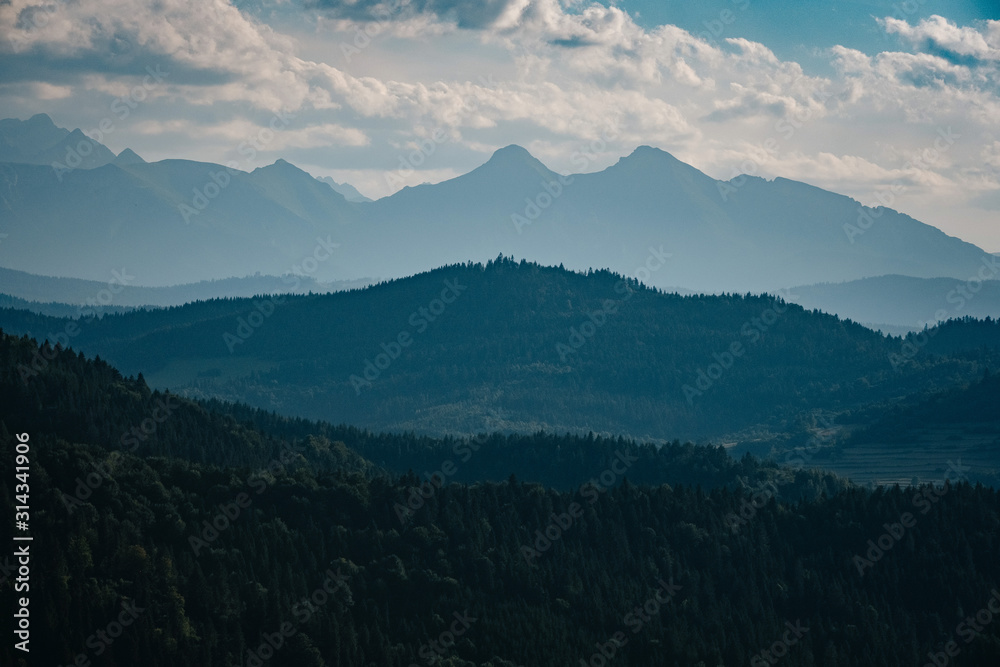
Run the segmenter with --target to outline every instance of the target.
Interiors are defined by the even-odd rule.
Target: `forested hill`
[[[30,479],[31,588],[31,665],[90,664],[311,667],[340,665],[496,667],[599,664],[602,653],[628,665],[754,665],[781,650],[783,665],[845,667],[920,664],[955,639],[966,664],[995,664],[1000,655],[1000,631],[994,622],[973,632],[965,619],[988,605],[1000,579],[1000,495],[960,481],[940,488],[868,491],[842,486],[812,500],[792,501],[785,476],[744,490],[741,483],[756,470],[751,459],[727,464],[718,449],[692,448],[685,456],[703,472],[740,470],[735,483],[703,487],[634,484],[628,456],[591,471],[597,482],[564,492],[518,481],[435,485],[412,476],[386,476],[321,432],[336,430],[238,408],[228,412],[146,389],[143,379],[124,377],[106,364],[2,335],[0,352],[0,461],[14,461],[14,441],[29,442]],[[14,533],[15,478],[5,462],[0,501],[8,535]],[[49,362],[25,383],[18,369],[37,354]],[[11,561],[1,561],[0,590],[6,599],[15,581]],[[29,665],[8,641],[0,651],[4,665]],[[121,439],[136,428],[150,437],[135,447]]]
[[[962,426],[981,434],[994,435],[994,452],[1000,445],[1000,376],[987,372],[980,380],[967,386],[937,393],[923,400],[896,406],[873,418],[871,424],[852,435],[853,443],[869,442],[879,439],[898,442],[912,441],[916,439],[912,432],[935,428]],[[860,416],[871,418],[870,414]]]
[[[628,477],[645,484],[684,484],[706,488],[749,487],[780,481],[791,496],[815,497],[843,488],[845,483],[831,475],[805,470],[784,470],[748,457],[736,462],[722,449],[675,442],[646,445],[622,438],[562,436],[540,432],[528,435],[470,434],[466,437],[438,439],[407,434],[375,433],[354,427],[285,417],[247,406],[214,400],[198,402],[168,392],[150,391],[143,378],[124,377],[106,362],[88,360],[81,354],[36,345],[32,339],[11,337],[0,331],[0,362],[3,370],[0,395],[5,414],[15,415],[20,429],[73,441],[79,440],[111,450],[158,457],[180,458],[196,463],[254,468],[263,466],[287,452],[295,452],[294,461],[318,471],[349,471],[371,476],[377,472],[401,474],[414,470],[424,478],[440,470],[444,461],[451,460],[456,464],[447,481],[504,481],[511,476],[565,490],[577,488],[622,455],[629,463]],[[45,367],[26,382],[19,368],[45,358]]]
[[[502,430],[529,433],[537,430],[608,433],[663,439],[711,436],[788,419],[811,409],[833,410],[922,390],[938,390],[977,376],[996,359],[1000,330],[992,321],[982,330],[975,355],[948,359],[918,344],[911,355],[899,339],[887,339],[859,325],[795,306],[769,295],[682,296],[658,292],[604,270],[583,274],[500,258],[491,263],[457,265],[351,292],[326,295],[217,300],[75,322],[10,310],[0,311],[0,325],[10,332],[61,341],[89,355],[98,354],[130,374],[143,372],[151,384],[198,397],[218,397],[288,414],[381,430],[457,433]]]

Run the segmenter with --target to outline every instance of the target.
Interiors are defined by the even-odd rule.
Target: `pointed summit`
[[[632,153],[625,157],[620,158],[618,162],[607,169],[606,173],[614,173],[637,178],[651,176],[661,178],[668,175],[692,183],[714,182],[714,180],[696,168],[678,159],[668,152],[658,148],[646,145],[640,145]]]
[[[256,169],[255,171],[266,170],[288,170],[303,171],[294,165],[281,158],[280,158],[270,165]]]
[[[512,144],[495,151],[488,161],[462,178],[471,176],[508,179],[528,177],[532,179],[537,179],[539,175],[546,177],[551,177],[556,175],[522,146]]]
[[[535,170],[540,169],[545,171],[549,171],[547,167],[536,158],[526,149],[516,144],[511,144],[495,151],[491,157],[483,166],[489,165],[495,168],[509,169],[510,168],[518,168],[522,166],[527,166]]]
[[[39,113],[30,117],[25,123],[25,125],[30,126],[48,129],[57,128],[57,127],[49,116],[44,113]]]
[[[520,161],[538,161],[526,149],[516,144],[512,144],[496,150],[491,157],[489,162]]]
[[[278,159],[270,165],[254,169],[249,175],[250,181],[260,188],[273,201],[278,203],[302,218],[308,220],[327,218],[337,219],[347,208],[347,201],[342,195],[297,166],[283,159]]]
[[[279,158],[272,164],[254,169],[250,175],[256,181],[262,183],[267,182],[273,184],[279,183],[293,184],[297,187],[306,186],[311,187],[317,180],[312,175],[286,160]]]
[[[675,157],[670,153],[661,149],[647,145],[642,145],[635,148],[632,153],[627,156],[619,159],[618,164],[623,164],[644,166],[673,164],[674,165],[682,165],[686,167],[691,167]]]
[[[283,159],[279,158],[272,164],[254,169],[250,176],[257,182],[272,187],[280,183],[301,192],[307,191],[321,196],[329,192],[326,186],[330,187],[338,197],[351,201],[370,201],[358,192],[352,186],[345,184],[338,184],[332,178],[317,178],[299,167]]]
[[[147,162],[129,148],[126,148],[117,155],[112,163],[118,166],[126,166],[134,164],[144,164]]]
[[[289,179],[298,180],[304,178],[314,180],[312,176],[297,166],[283,159],[279,158],[272,164],[262,167],[255,168],[250,174],[256,178],[275,179]]]

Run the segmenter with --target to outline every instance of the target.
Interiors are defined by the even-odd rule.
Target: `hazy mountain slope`
[[[194,282],[262,272],[278,275],[293,272],[306,258],[315,257],[321,240],[336,244],[340,226],[345,222],[351,205],[331,189],[299,171],[297,185],[281,178],[271,182],[266,174],[229,173],[218,165],[168,159],[154,164],[134,163],[122,167],[111,165],[63,174],[61,183],[50,167],[0,164],[0,183],[6,183],[3,194],[9,238],[5,239],[5,267],[50,275],[66,275],[94,280],[109,280],[111,270],[125,267],[139,283],[156,285]],[[337,274],[338,256],[324,249],[319,255],[329,259],[314,265],[311,278],[326,279]]]
[[[404,275],[426,269],[425,257],[435,257],[442,263],[492,257],[498,252],[548,264],[562,264],[578,270],[609,267],[630,276],[650,258],[650,248],[674,256],[658,272],[641,276],[652,285],[682,285],[713,290],[730,279],[716,270],[716,279],[706,280],[705,262],[696,257],[700,248],[711,247],[716,254],[725,247],[723,236],[733,225],[719,205],[715,180],[659,150],[641,147],[606,170],[593,174],[564,176],[551,171],[519,145],[499,149],[487,163],[467,174],[441,183],[410,188],[359,208],[373,223],[362,231],[380,229],[407,242],[401,247],[388,246],[383,253],[394,253]]]
[[[340,226],[352,220],[352,208],[341,195],[284,161],[249,174],[218,165],[181,160],[165,160],[151,165],[127,148],[118,157],[80,132],[57,128],[48,117],[41,113],[26,121],[11,119],[0,121],[0,202],[6,234],[3,260],[6,268],[102,281],[111,279],[111,271],[124,269],[136,275],[138,283],[169,285],[263,273],[278,275],[297,272],[304,278],[332,279],[345,273],[336,266],[337,258],[321,247],[332,247]],[[79,164],[65,162],[67,146],[75,147],[86,142],[88,154]],[[305,270],[301,264],[320,256],[328,258]],[[53,169],[52,161],[61,161],[67,168]]]
[[[320,177],[316,180],[326,183],[347,200],[353,202],[364,202],[373,201],[361,194],[355,187],[348,183],[339,183],[330,177]]]
[[[367,223],[348,230],[347,243],[361,250],[353,259],[358,267],[374,262],[376,266],[390,270],[380,275],[401,277],[427,270],[434,266],[470,260],[485,261],[501,253],[513,253],[542,261],[550,261],[557,255],[565,258],[572,254],[569,248],[556,254],[551,247],[537,243],[529,246],[518,238],[510,216],[524,208],[526,198],[533,199],[542,191],[541,182],[558,181],[559,177],[519,146],[509,146],[497,151],[486,163],[466,174],[440,183],[406,187],[393,195],[357,207]]]
[[[994,341],[974,358],[954,360],[925,352],[893,366],[891,356],[903,354],[900,339],[887,339],[870,330],[763,296],[683,297],[641,289],[605,272],[586,275],[505,260],[483,265],[454,266],[361,290],[312,297],[204,302],[165,311],[112,315],[88,324],[70,343],[74,348],[109,359],[128,373],[143,371],[151,382],[203,396],[217,396],[291,414],[382,429],[412,429],[425,432],[469,432],[488,418],[499,428],[528,432],[537,429],[609,432],[656,438],[713,435],[740,430],[762,422],[775,424],[811,409],[840,410],[863,403],[951,385],[997,361],[997,332],[983,334]],[[12,332],[44,336],[64,330],[65,322],[50,318],[2,310],[0,325]]]
[[[566,237],[577,236],[579,243],[587,243],[588,264],[604,266],[596,263],[601,255],[610,251],[615,258],[612,268],[632,277],[647,262],[652,247],[673,255],[663,268],[639,276],[647,283],[655,286],[681,285],[700,291],[730,291],[736,288],[761,289],[764,284],[771,290],[781,284],[769,280],[760,269],[737,277],[747,259],[746,237],[748,233],[722,205],[715,180],[661,150],[643,146],[602,172],[574,176],[566,194],[567,216],[578,223],[568,230]],[[533,242],[532,235],[544,230],[547,221],[540,219],[526,236]]]
[[[502,253],[581,270],[606,267],[662,287],[680,285],[702,291],[771,290],[801,283],[798,276],[823,276],[822,280],[844,280],[894,272],[926,277],[970,277],[988,255],[980,249],[889,209],[865,209],[855,200],[787,179],[766,180],[743,177],[724,183],[711,178],[661,150],[644,146],[601,172],[560,177],[518,146],[507,146],[474,171],[443,183],[406,188],[395,195],[358,207],[371,224],[350,230],[360,248],[376,242],[369,231],[394,241],[380,244],[376,262],[385,263],[384,275],[404,275],[421,270],[427,257],[442,263]],[[673,256],[660,270],[643,270],[652,253],[659,249]],[[856,227],[862,211],[875,221],[859,234],[845,232],[845,225]]]
[[[212,164],[171,159],[148,165],[132,153],[99,168],[57,173],[49,167],[0,162],[0,202],[6,214],[5,267],[40,273],[104,280],[112,267],[135,265],[144,284],[175,284],[258,273],[285,274],[318,252],[314,277],[325,281],[369,276],[402,277],[445,264],[470,260],[484,261],[500,253],[579,270],[607,268],[661,287],[681,286],[697,291],[774,290],[794,285],[844,281],[895,273],[920,277],[969,279],[990,256],[976,247],[892,210],[863,208],[855,200],[781,177],[770,182],[746,176],[721,183],[658,149],[642,146],[602,172],[564,176],[554,173],[520,146],[507,146],[470,173],[439,183],[410,187],[376,201],[348,201],[332,188],[283,160],[248,174]],[[336,252],[316,247],[326,236]]]
[[[135,276],[127,271],[109,275],[111,280],[103,282],[35,275],[24,272],[0,268],[0,284],[4,291],[0,293],[33,305],[15,306],[36,309],[47,304],[57,307],[64,305],[79,314],[81,306],[93,307],[105,304],[112,309],[120,307],[129,308],[143,306],[174,306],[194,301],[230,297],[249,297],[260,294],[309,293],[325,293],[360,287],[370,284],[372,280],[344,281],[321,283],[308,276],[264,276],[260,275],[209,281],[166,287],[147,287],[134,285]]]
[[[134,164],[144,164],[147,162],[129,148],[126,148],[119,153],[114,159],[113,164],[123,167]]]
[[[808,272],[830,276],[819,282],[832,282],[894,273],[926,278],[951,277],[965,280],[973,276],[989,255],[975,246],[944,234],[939,230],[890,209],[862,207],[856,200],[781,177],[771,181],[749,178],[744,184],[728,193],[730,211],[738,211],[741,224],[754,233],[757,243],[748,250],[748,256],[758,263],[753,273],[771,274],[785,287],[791,286],[790,277]],[[870,216],[871,224],[867,229],[860,229],[858,220],[861,215]],[[845,231],[845,224],[859,233]],[[881,273],[872,272],[884,268]]]
[[[54,317],[80,317],[101,316],[104,314],[114,312],[118,313],[131,311],[133,307],[121,306],[84,306],[65,303],[48,301],[44,302],[31,301],[0,293],[0,308],[11,308]]]
[[[841,283],[828,283],[796,287],[788,291],[788,298],[806,308],[816,308],[857,322],[874,326],[887,325],[918,331],[942,314],[945,318],[967,316],[979,318],[1000,316],[1000,280],[995,279],[981,282],[948,278],[920,278],[898,275],[889,275]]]
[[[316,222],[327,221],[342,221],[353,216],[353,209],[339,193],[331,193],[330,188],[297,167],[283,160],[278,160],[272,165],[256,169],[248,175],[248,180],[258,187],[267,199],[280,205],[304,220]]]
[[[6,162],[50,166],[56,163],[63,169],[83,168],[88,169],[102,166],[115,160],[115,155],[103,145],[89,138],[78,129],[71,131],[56,126],[47,114],[38,114],[25,121],[14,119],[0,119],[0,162]]]

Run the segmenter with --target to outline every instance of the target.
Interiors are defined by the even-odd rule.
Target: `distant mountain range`
[[[356,202],[368,202],[373,201],[369,198],[364,196],[353,186],[348,183],[339,183],[329,177],[319,177],[318,180],[328,184],[337,192],[343,196],[347,201]]]
[[[80,315],[80,306],[103,308],[112,312],[120,308],[127,309],[144,306],[169,307],[196,301],[233,297],[252,297],[256,295],[326,293],[366,286],[374,281],[364,280],[321,283],[309,277],[292,274],[281,276],[251,276],[208,281],[167,287],[144,287],[131,284],[135,276],[129,273],[129,267],[119,267],[109,280],[103,282],[42,276],[0,268],[0,306],[22,308],[45,314],[66,314],[66,307]]]
[[[796,287],[785,293],[789,300],[809,309],[817,309],[893,334],[918,331],[938,320],[969,316],[979,318],[1000,316],[1000,280],[962,280],[951,278],[919,278],[897,275],[890,275],[839,283],[828,283]]]
[[[14,119],[0,119],[0,162],[50,166],[56,163],[66,168],[67,156],[74,155],[79,156],[80,162],[70,159],[76,168],[90,169],[113,163],[116,158],[113,152],[103,145],[90,139],[79,129],[71,131],[56,126],[46,114],[38,114],[25,121]],[[82,143],[85,147],[82,151],[78,150]]]
[[[980,249],[891,209],[863,207],[853,199],[780,177],[772,181],[746,176],[719,182],[657,148],[641,147],[602,172],[564,176],[551,171],[520,146],[501,148],[480,168],[442,183],[409,187],[377,201],[361,201],[360,194],[345,184],[322,182],[283,160],[248,173],[213,164],[176,160],[146,163],[129,151],[116,157],[95,147],[88,162],[65,172],[51,167],[78,134],[57,128],[41,114],[26,121],[3,120],[0,172],[0,204],[3,214],[0,266],[40,274],[107,280],[111,270],[134,266],[138,285],[171,285],[260,273],[282,275],[296,271],[320,281],[406,276],[448,263],[490,259],[500,253],[579,270],[605,267],[655,286],[680,286],[703,292],[774,290],[794,285],[847,281],[890,274],[966,280],[991,258]]]

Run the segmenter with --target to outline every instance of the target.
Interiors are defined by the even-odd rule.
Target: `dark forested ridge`
[[[32,665],[332,665],[492,667],[606,664],[651,665],[760,665],[779,655],[783,665],[919,665],[958,649],[954,664],[989,665],[1000,659],[1000,627],[992,611],[1000,601],[1000,499],[996,491],[953,477],[942,486],[868,491],[819,475],[763,467],[752,458],[732,461],[718,448],[672,445],[646,449],[640,466],[635,443],[586,438],[488,436],[440,441],[316,424],[213,402],[201,404],[147,388],[143,379],[124,377],[108,364],[5,335],[0,338],[0,494],[9,535],[14,529],[14,443],[26,432],[31,451]],[[341,434],[372,455],[380,449],[387,467],[432,460],[425,452],[453,451],[430,469],[448,478],[446,459],[473,476],[475,456],[560,448],[625,454],[595,461],[592,483],[560,491],[517,479],[436,485],[419,476],[388,474],[333,437]],[[676,462],[704,485],[659,483],[651,477],[657,455]],[[38,352],[49,362],[25,383],[18,369]],[[12,596],[13,570],[6,560],[0,591]],[[22,664],[8,641],[2,647],[2,664]],[[454,447],[474,445],[468,462]],[[497,455],[486,477],[499,473]]]
[[[339,294],[213,300],[167,309],[136,312],[77,322],[10,310],[0,310],[0,325],[10,332],[61,341],[89,355],[98,354],[130,374],[143,372],[152,384],[195,397],[218,397],[288,414],[375,429],[444,434],[488,431],[600,433],[659,439],[715,436],[759,427],[780,428],[809,410],[841,411],[922,391],[943,390],[979,376],[1000,357],[1000,326],[993,320],[952,321],[907,340],[887,338],[857,324],[796,306],[771,295],[682,296],[660,292],[604,270],[583,274],[500,258],[491,263],[454,265],[409,278]]]
[[[998,488],[1000,484],[1000,378],[986,371],[981,378],[966,385],[930,394],[915,394],[898,403],[870,405],[852,414],[840,416],[851,432],[838,446],[819,453],[812,461],[814,465],[849,477],[858,482],[913,484],[941,480],[943,472],[954,462],[961,462],[969,479]]]
[[[410,434],[375,433],[354,427],[290,418],[248,406],[215,400],[197,401],[148,388],[143,377],[124,377],[106,362],[86,360],[83,355],[3,335],[7,376],[0,399],[24,430],[49,433],[70,441],[86,433],[86,442],[112,450],[175,458],[212,465],[258,467],[290,450],[300,453],[302,462],[320,470],[347,469],[370,476],[377,471],[400,474],[415,470],[425,479],[438,472],[443,461],[454,460],[456,470],[445,475],[450,482],[504,481],[511,476],[564,490],[576,489],[614,461],[623,457],[631,480],[642,483],[699,485],[706,489],[728,486],[756,487],[779,480],[789,494],[813,498],[843,488],[846,484],[832,476],[801,469],[791,471],[747,457],[737,462],[720,447],[697,446],[679,441],[643,444],[620,437],[557,435],[541,432],[529,435],[484,433],[438,439]],[[25,381],[18,367],[37,355],[49,361],[43,371]]]

